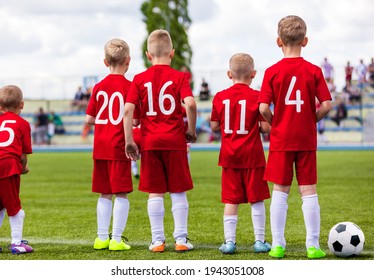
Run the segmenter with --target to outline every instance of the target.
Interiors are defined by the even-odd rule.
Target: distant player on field
[[[265,168],[265,158],[260,131],[269,132],[270,126],[260,115],[257,103],[259,92],[250,88],[252,81],[256,74],[253,58],[249,55],[244,53],[239,53],[232,56],[229,62],[228,76],[233,82],[233,86],[214,95],[211,117],[211,128],[216,131],[221,130],[222,138],[219,159],[219,164],[222,168],[222,201],[225,205],[223,222],[225,241],[219,249],[223,254],[233,254],[236,249],[236,229],[238,221],[238,210],[239,204],[250,203],[252,210],[252,221],[255,235],[254,252],[268,252],[271,248],[270,244],[265,241],[265,220],[266,214],[264,200],[270,198],[268,184],[263,179]]]
[[[186,192],[193,188],[187,157],[187,151],[186,142],[195,142],[197,138],[195,130],[196,122],[196,106],[186,73],[175,70],[169,67],[174,54],[172,43],[169,33],[164,30],[155,30],[149,35],[146,55],[153,66],[134,77],[126,102],[124,122],[126,141],[126,155],[133,160],[138,158],[139,152],[132,135],[133,113],[135,108],[141,107],[141,115],[140,119],[142,139],[139,190],[149,193],[148,206],[148,213],[151,226],[152,242],[148,249],[154,252],[163,252],[165,248],[164,217],[164,193],[169,192],[171,197],[174,222],[175,251],[179,252],[192,250],[193,246],[187,240],[188,209],[189,207]],[[183,119],[181,99],[186,107],[189,129],[185,130]]]
[[[32,154],[31,133],[30,124],[19,115],[24,106],[23,95],[20,88],[13,85],[5,86],[0,89],[0,228],[4,219],[6,210],[9,218],[11,233],[11,244],[9,248],[13,254],[20,254],[33,252],[33,248],[29,246],[27,241],[22,240],[23,227],[24,223],[25,213],[21,206],[20,195],[20,175],[28,173],[29,169],[27,163],[27,154]]]
[[[123,121],[124,105],[127,93],[131,84],[124,76],[129,67],[130,59],[130,55],[129,48],[126,42],[120,39],[112,39],[105,44],[105,56],[104,63],[110,69],[110,74],[97,84],[95,86],[86,111],[86,123],[94,125],[93,161],[94,161],[92,181],[92,191],[101,194],[97,204],[97,227],[98,225],[97,237],[94,243],[94,249],[108,249],[114,251],[129,250],[130,246],[125,243],[122,239],[122,234],[126,226],[130,206],[128,201],[127,194],[133,191],[131,172],[131,163],[127,158],[125,152],[125,143],[123,125]],[[113,211],[112,233],[111,240],[109,234],[109,228],[111,221]],[[112,198],[115,195],[114,205],[112,210]]]
[[[272,250],[268,253],[271,257],[283,259],[286,247],[286,241],[284,235],[288,205],[287,201],[293,177],[293,169],[295,164],[296,176],[303,204],[302,208],[306,229],[306,245],[308,258],[317,259],[322,258],[326,255],[320,248],[319,242],[320,230],[320,209],[316,189],[317,176],[316,159],[317,138],[316,131],[316,122],[320,121],[331,109],[331,96],[320,68],[308,62],[301,57],[301,49],[307,45],[308,40],[306,36],[307,27],[304,21],[298,16],[287,16],[278,22],[278,34],[277,43],[284,53],[284,58],[279,62],[268,68],[265,72],[259,99],[260,111],[263,116],[272,127],[270,134],[270,143],[268,160],[264,179],[274,183],[270,212],[270,216],[272,236]],[[320,109],[316,110],[315,97],[321,103]],[[274,106],[274,116],[269,108],[272,102]]]

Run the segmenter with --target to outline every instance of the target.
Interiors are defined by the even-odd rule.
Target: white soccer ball
[[[364,247],[365,239],[363,231],[355,224],[351,222],[342,222],[333,226],[329,233],[328,242],[328,246],[330,250],[335,256],[340,257],[351,257],[359,255],[362,251]]]

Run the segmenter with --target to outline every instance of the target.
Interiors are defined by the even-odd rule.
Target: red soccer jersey
[[[211,121],[215,121],[219,122],[222,136],[221,146],[219,158],[219,165],[228,168],[252,168],[265,166],[265,158],[260,133],[259,121],[264,120],[259,113],[257,100],[260,92],[252,89],[248,85],[242,84],[234,84],[233,86],[216,94],[212,102],[213,106],[211,116]]]
[[[86,112],[86,114],[95,117],[94,141],[93,150],[93,159],[112,160],[128,160],[125,154],[125,143],[123,123],[124,105],[131,82],[126,79],[123,75],[111,74],[94,86],[92,95],[89,102]]]
[[[301,57],[295,58],[285,58],[267,69],[265,72],[259,99],[259,103],[274,104],[274,113],[270,135],[270,144],[269,149],[272,151],[289,151],[316,150],[317,145],[316,124],[316,106],[315,97],[320,102],[331,100],[331,95],[329,91],[320,68],[308,62]]]
[[[13,175],[22,173],[22,169],[21,158],[22,154],[32,154],[31,131],[30,124],[20,116],[11,112],[6,112],[0,115],[0,178],[4,178]]]
[[[126,102],[135,104],[136,108],[141,108],[141,114],[140,118],[142,138],[142,151],[147,150],[186,150],[186,141],[181,101],[188,96],[193,96],[186,73],[175,70],[168,65],[154,65],[145,71],[135,76],[127,97]]]

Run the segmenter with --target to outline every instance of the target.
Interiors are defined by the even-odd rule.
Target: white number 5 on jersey
[[[287,94],[285,98],[285,104],[288,105],[296,105],[296,112],[301,112],[301,105],[305,103],[303,102],[305,101],[301,100],[301,94],[300,90],[296,90],[296,98],[295,100],[291,100],[290,97],[296,82],[296,78],[294,75],[291,80],[291,82],[288,89]]]
[[[4,120],[1,125],[0,128],[0,132],[5,131],[9,133],[9,137],[7,141],[3,142],[0,142],[0,147],[6,147],[10,145],[13,141],[15,136],[14,130],[11,128],[6,126],[7,123],[16,123],[16,121],[14,120]]]

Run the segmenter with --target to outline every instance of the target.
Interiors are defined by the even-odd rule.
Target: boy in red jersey
[[[122,239],[122,234],[126,226],[129,210],[129,202],[127,196],[133,190],[131,172],[131,163],[126,157],[123,124],[124,103],[131,84],[124,76],[129,67],[130,59],[130,55],[129,48],[126,42],[120,39],[112,39],[105,44],[105,56],[104,63],[110,69],[110,74],[97,84],[95,86],[86,111],[86,123],[95,125],[94,133],[93,154],[94,163],[92,181],[92,191],[101,194],[97,204],[97,210],[98,236],[95,240],[94,245],[94,249],[107,249],[115,251],[129,250],[130,246],[125,243]],[[112,215],[113,211],[112,234],[111,239],[109,236],[109,228]],[[112,210],[112,196],[115,195],[114,205]]]
[[[186,73],[178,71],[170,67],[171,60],[174,54],[172,43],[169,33],[164,30],[155,30],[149,35],[146,55],[153,65],[149,69],[135,76],[126,100],[124,121],[126,142],[126,154],[131,160],[136,160],[139,155],[138,148],[134,141],[132,131],[134,109],[141,107],[141,113],[140,117],[142,140],[141,151],[141,175],[138,190],[149,193],[148,206],[148,215],[150,220],[152,236],[152,242],[148,249],[153,252],[163,252],[165,248],[164,219],[164,193],[169,192],[171,197],[174,222],[175,251],[179,252],[192,250],[193,246],[188,241],[187,236],[188,204],[186,192],[193,188],[186,152],[186,142],[195,142],[197,138],[195,130],[196,122],[196,106]],[[185,103],[188,121],[188,127],[187,132],[184,126],[181,101]]]
[[[22,240],[22,236],[25,213],[21,206],[21,202],[19,197],[20,189],[20,175],[28,173],[29,171],[27,163],[27,154],[32,154],[31,133],[30,124],[19,115],[24,106],[23,95],[20,88],[13,85],[5,86],[0,89],[0,228],[4,219],[6,210],[9,218],[12,242],[9,248],[13,254],[20,254],[33,252],[33,248],[29,246],[27,241]]]
[[[270,217],[272,236],[272,249],[269,253],[270,257],[283,258],[286,246],[284,234],[288,205],[287,201],[293,177],[293,167],[295,163],[296,176],[303,204],[302,208],[306,229],[306,245],[308,258],[316,259],[323,258],[325,254],[320,248],[319,242],[320,228],[320,209],[316,189],[317,178],[316,157],[317,142],[316,127],[316,122],[320,121],[331,109],[331,96],[320,68],[308,62],[301,57],[301,49],[307,45],[306,28],[305,22],[299,16],[287,16],[278,22],[278,34],[277,43],[284,53],[284,58],[279,62],[268,68],[265,72],[259,99],[261,114],[272,127],[270,134],[269,156],[264,179],[274,183],[270,212]],[[321,103],[320,108],[316,111],[315,98]],[[274,103],[274,115],[270,109],[270,103]]]
[[[265,213],[264,199],[270,198],[268,184],[263,179],[265,168],[265,157],[260,132],[270,132],[270,125],[263,119],[259,113],[257,99],[258,101],[259,92],[250,88],[252,81],[256,74],[253,58],[249,54],[239,53],[232,56],[229,63],[228,77],[233,80],[233,86],[214,95],[211,117],[211,128],[216,131],[221,130],[222,139],[219,160],[219,164],[222,168],[222,201],[225,205],[223,222],[224,226],[225,243],[218,249],[225,254],[233,254],[236,249],[236,228],[238,221],[238,210],[239,204],[250,203],[252,210],[252,221],[255,235],[254,252],[268,252],[271,248],[270,244],[265,241]]]

